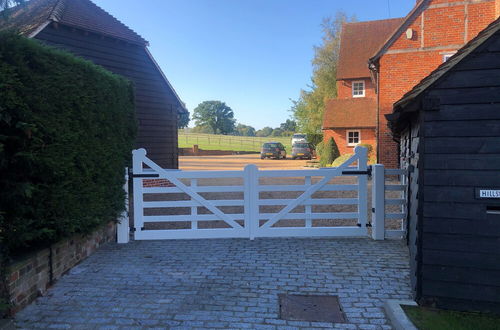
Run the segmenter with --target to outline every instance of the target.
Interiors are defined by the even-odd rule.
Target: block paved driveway
[[[382,308],[384,300],[389,298],[410,299],[408,259],[407,249],[402,241],[374,241],[370,239],[312,239],[276,238],[251,240],[245,239],[187,240],[165,241],[136,241],[126,245],[108,244],[64,276],[42,297],[16,315],[16,325],[21,328],[122,329],[154,328],[165,329],[221,328],[282,329],[312,328],[391,329]],[[279,293],[302,294],[338,295],[348,322],[344,324],[280,320],[278,298]]]

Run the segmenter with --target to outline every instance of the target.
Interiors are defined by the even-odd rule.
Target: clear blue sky
[[[201,102],[207,100],[222,100],[233,109],[238,122],[253,126],[257,129],[267,126],[275,127],[290,117],[290,99],[298,99],[300,90],[309,84],[312,70],[313,46],[321,43],[321,23],[323,18],[334,15],[339,9],[350,15],[355,15],[359,21],[391,18],[405,16],[415,4],[415,0],[217,0],[94,0],[94,2],[115,16],[150,42],[150,50],[190,112]]]

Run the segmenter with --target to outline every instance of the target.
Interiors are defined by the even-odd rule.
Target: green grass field
[[[285,146],[287,153],[291,153],[291,137],[257,137],[235,136],[226,135],[204,134],[195,134],[193,133],[187,134],[179,130],[178,137],[178,144],[179,148],[190,148],[197,143],[200,149],[207,150],[220,150],[243,151],[260,151],[262,144],[266,142],[273,141],[281,142]]]

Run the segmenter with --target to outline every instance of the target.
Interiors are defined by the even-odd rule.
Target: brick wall
[[[76,236],[55,244],[50,248],[43,249],[24,257],[8,266],[6,273],[6,279],[8,291],[13,308],[11,312],[15,313],[36,299],[39,295],[43,295],[52,282],[58,279],[73,267],[93,253],[103,244],[109,242],[116,241],[116,226],[115,222],[111,222],[107,225],[103,226],[87,236]]]
[[[331,129],[324,131],[324,141],[328,141],[332,136],[335,141],[339,149],[341,155],[354,153],[355,146],[348,146],[346,136],[348,130],[355,130],[353,129],[346,129],[342,128],[333,130]],[[369,144],[373,146],[374,150],[376,150],[376,139],[375,128],[361,128],[359,129],[354,129],[360,131],[361,140],[361,144]]]
[[[379,82],[380,86],[379,101],[379,147],[378,161],[390,168],[398,167],[398,153],[397,144],[393,141],[384,115],[392,112],[393,104],[442,63],[444,54],[458,50],[467,42],[474,37],[497,17],[496,11],[500,5],[500,0],[470,0],[464,1],[448,0],[434,0],[410,26],[414,33],[412,39],[408,39],[404,30],[402,34],[379,60]]]

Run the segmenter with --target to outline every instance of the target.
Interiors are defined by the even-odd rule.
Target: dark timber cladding
[[[421,304],[453,309],[500,313],[500,200],[497,196],[500,192],[500,20],[497,20],[395,104],[393,114],[388,116],[393,133],[401,143],[401,166],[410,168],[409,203],[409,245],[411,253],[412,280],[417,301]]]
[[[128,78],[134,83],[135,91],[136,114],[139,126],[137,141],[137,147],[145,148],[152,159],[163,167],[178,168],[177,141],[177,109],[175,97],[172,92],[166,93],[163,79],[154,64],[148,56],[144,47],[107,38],[103,38],[97,35],[75,30],[62,25],[56,27],[51,24],[34,37],[48,44],[64,49],[104,67],[110,71]]]
[[[0,19],[0,30],[10,29],[29,37],[34,38],[49,45],[61,48],[91,61],[114,73],[121,75],[133,82],[135,91],[136,115],[139,125],[136,146],[144,148],[148,151],[148,156],[164,168],[178,168],[177,120],[178,114],[187,110],[147,49],[148,43],[139,35],[89,0],[31,0],[24,6],[18,6],[10,10],[8,19]]]

